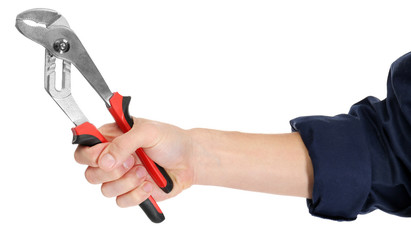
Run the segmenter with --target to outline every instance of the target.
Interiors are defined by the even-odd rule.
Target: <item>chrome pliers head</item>
[[[113,94],[108,87],[102,76],[88,54],[86,50],[77,36],[70,28],[66,19],[56,11],[47,9],[32,9],[19,14],[16,19],[16,28],[25,36],[41,45],[47,50],[49,54],[73,64],[83,75],[85,78],[104,101],[107,107],[110,108],[112,104],[110,100],[113,96]]]
[[[46,49],[45,60],[45,74],[44,79],[45,89],[76,126],[72,128],[73,134],[73,143],[90,146],[107,141],[97,129],[89,122],[76,103],[71,94],[70,81],[71,63],[77,68],[103,100],[120,129],[124,132],[129,131],[133,125],[133,121],[128,112],[128,107],[131,97],[124,97],[116,92],[112,94],[105,81],[76,34],[71,30],[68,23],[64,17],[56,11],[47,9],[31,9],[18,15],[16,19],[16,28],[26,37],[40,44]],[[147,156],[142,148],[138,148],[136,153],[151,176],[156,183],[164,192],[169,193],[173,187],[173,182],[165,170],[154,162]],[[164,221],[164,215],[154,200],[151,196],[140,205],[140,206],[151,220],[158,223]],[[56,58],[63,59],[62,78],[62,88],[58,91],[55,86],[56,76],[55,70]]]

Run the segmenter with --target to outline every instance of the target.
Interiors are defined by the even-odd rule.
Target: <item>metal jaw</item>
[[[110,107],[110,99],[113,95],[96,66],[85,49],[81,42],[76,35],[70,28],[65,18],[60,14],[53,10],[43,9],[32,9],[19,14],[16,19],[16,27],[23,35],[45,47],[49,54],[55,57],[66,61],[66,63],[72,63],[82,74],[104,101],[107,107]]]
[[[46,9],[33,9],[22,12],[16,18],[16,27],[20,33],[32,40],[42,45],[47,48],[44,44],[44,37],[51,28],[58,27],[62,27],[69,28],[69,25],[65,18],[57,12],[52,10]]]
[[[63,111],[76,126],[78,126],[88,121],[87,119],[78,106],[71,94],[71,64],[63,59],[62,64],[62,86],[60,90],[57,90],[56,85],[56,58],[47,50],[45,50],[44,82],[44,86],[46,90]]]

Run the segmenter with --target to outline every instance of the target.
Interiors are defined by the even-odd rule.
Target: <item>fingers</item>
[[[107,172],[98,167],[95,167],[89,166],[86,171],[85,174],[87,181],[93,184],[98,184],[106,182],[110,182],[119,179],[132,168],[135,164],[135,157],[131,155],[122,165],[113,170],[109,172]]]
[[[101,190],[104,196],[108,197],[112,197],[122,195],[134,189],[140,185],[146,180],[148,174],[144,167],[140,165],[136,165],[138,166],[135,166],[122,177],[120,179],[102,184]]]
[[[118,206],[124,208],[138,205],[148,198],[151,194],[153,192],[154,186],[150,177],[142,164],[138,164],[129,169],[126,167],[120,167],[110,172],[107,172],[97,167],[89,167],[86,171],[86,177],[89,182],[93,184],[98,184],[103,183],[101,188],[102,194],[106,197],[117,197],[116,200]]]
[[[110,171],[114,169],[120,165],[132,154],[140,147],[147,148],[155,146],[160,140],[160,132],[156,122],[149,121],[142,119],[138,119],[134,118],[134,125],[132,129],[128,132],[113,139],[111,143],[104,149],[97,161],[99,167],[106,171]]]
[[[145,181],[142,185],[137,188],[125,194],[118,196],[116,200],[118,206],[123,208],[128,207],[139,205],[141,203],[149,197],[153,189],[153,186],[151,182]]]
[[[78,163],[82,164],[89,165],[85,173],[86,180],[93,184],[102,184],[101,190],[104,196],[109,197],[113,197],[117,196],[117,204],[121,207],[126,207],[138,205],[145,200],[153,193],[160,199],[166,198],[161,190],[156,188],[151,178],[139,160],[135,153],[136,149],[140,148],[154,148],[165,138],[166,132],[160,123],[147,120],[134,118],[134,124],[132,129],[128,133],[123,133],[115,123],[103,125],[99,130],[109,142],[96,145],[92,147],[78,146],[75,152],[75,158]]]

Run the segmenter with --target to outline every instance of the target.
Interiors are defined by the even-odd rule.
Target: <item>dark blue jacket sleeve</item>
[[[307,200],[308,207],[311,214],[325,218],[337,220],[355,220],[357,215],[367,213],[377,209],[400,216],[411,217],[411,53],[408,53],[393,63],[390,69],[387,85],[387,98],[381,101],[373,97],[368,97],[352,106],[348,114],[343,114],[332,117],[320,116],[301,117],[291,120],[292,129],[299,132],[309,152],[314,170],[314,183],[312,199]]]

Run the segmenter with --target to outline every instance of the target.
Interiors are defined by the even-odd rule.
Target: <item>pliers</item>
[[[116,92],[111,92],[105,81],[77,36],[70,28],[66,19],[56,11],[47,9],[32,9],[23,12],[18,15],[16,19],[16,27],[24,36],[45,47],[45,72],[44,81],[45,89],[75,125],[72,129],[73,135],[73,144],[79,144],[89,146],[93,146],[99,143],[103,143],[107,141],[94,125],[89,122],[76,103],[71,93],[70,80],[71,63],[75,66],[103,100],[118,126],[124,132],[129,131],[133,125],[133,120],[129,113],[128,108],[131,97],[124,97]],[[165,170],[154,162],[147,156],[142,148],[138,148],[135,152],[155,182],[164,192],[169,193],[173,188],[173,182]],[[159,206],[151,196],[139,205],[152,221],[156,223],[162,222],[165,218]],[[58,91],[55,85],[56,79],[55,66],[56,68],[56,58],[63,60],[62,75],[62,88]]]

